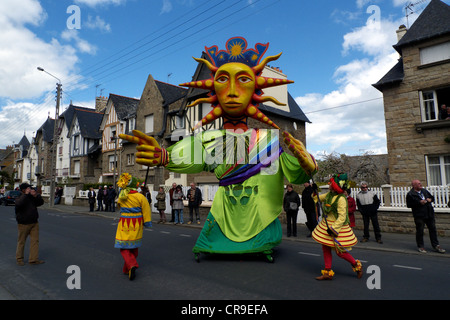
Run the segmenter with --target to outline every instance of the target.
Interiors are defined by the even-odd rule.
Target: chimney
[[[406,33],[408,31],[405,25],[400,25],[398,30],[396,31],[397,35],[397,38],[399,42]]]
[[[96,113],[97,112],[102,112],[106,107],[106,106],[108,99],[107,97],[99,96],[100,97],[96,97],[95,106]]]

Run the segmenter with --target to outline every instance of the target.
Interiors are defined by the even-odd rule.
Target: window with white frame
[[[77,160],[75,161],[74,162],[74,175],[79,175],[80,173],[80,162],[81,161]]]
[[[109,158],[108,165],[109,163],[109,171],[112,172],[114,171],[114,167],[117,167],[117,162],[115,161],[115,157],[114,155],[110,155]]]
[[[116,125],[112,125],[110,128],[110,141],[114,141],[112,140],[115,136],[116,138],[117,130]]]
[[[130,153],[132,154],[127,154],[127,165],[133,165],[135,161],[135,157],[134,153]]]
[[[128,127],[129,131],[127,132],[130,132],[135,129],[135,124],[136,120],[135,118],[132,118],[128,119]]]
[[[438,118],[438,111],[437,107],[436,94],[434,90],[432,91],[425,91],[421,92],[421,101],[422,117],[422,121],[426,121],[437,120]]]
[[[175,129],[182,128],[186,127],[185,126],[185,118],[181,116],[175,116]]]
[[[149,116],[145,116],[145,133],[152,133],[154,129],[154,116],[152,115],[147,115]]]
[[[73,138],[73,148],[74,150],[78,150],[79,148],[79,137],[81,136],[77,135],[74,135]]]
[[[427,173],[428,181],[428,185],[446,185],[450,184],[450,154],[446,155],[434,156],[427,156],[426,159]]]

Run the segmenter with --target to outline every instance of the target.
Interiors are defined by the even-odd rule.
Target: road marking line
[[[166,234],[170,234],[171,232],[164,231],[160,231],[160,233]]]
[[[191,237],[191,235],[184,234],[180,234],[180,236],[185,237]]]
[[[317,256],[321,256],[318,254],[309,253],[303,252],[297,252],[300,254],[304,255]]]
[[[397,265],[393,265],[394,267],[403,268],[415,270],[422,270],[422,268],[407,266]]]

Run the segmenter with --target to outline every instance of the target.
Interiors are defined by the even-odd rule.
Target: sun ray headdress
[[[210,123],[221,117],[228,119],[230,118],[220,104],[214,90],[214,78],[217,71],[222,65],[235,62],[242,63],[250,67],[255,75],[255,89],[250,102],[246,108],[241,118],[251,117],[275,128],[280,129],[277,125],[259,110],[259,104],[268,101],[270,101],[278,105],[285,105],[273,97],[269,96],[263,98],[263,93],[262,89],[286,84],[295,82],[291,80],[266,77],[261,76],[263,70],[267,63],[278,59],[282,54],[266,57],[261,63],[260,60],[268,48],[269,44],[265,44],[257,43],[254,49],[247,49],[247,41],[241,37],[233,37],[226,42],[226,50],[218,50],[218,46],[205,47],[206,53],[211,61],[199,58],[194,58],[196,61],[204,63],[212,73],[212,77],[209,79],[187,82],[179,85],[182,86],[210,90],[209,97],[198,99],[186,107],[192,107],[201,103],[210,103],[213,109],[199,122],[194,126],[193,130]]]

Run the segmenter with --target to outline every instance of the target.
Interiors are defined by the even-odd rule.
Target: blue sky
[[[371,86],[395,64],[398,55],[391,46],[397,42],[395,31],[400,24],[406,24],[405,7],[410,1],[396,0],[299,1],[295,0],[101,0],[1,0],[0,5],[0,126],[0,148],[20,140],[25,131],[29,141],[48,115],[54,118],[55,92],[55,79],[35,68],[40,66],[61,80],[63,88],[62,111],[72,100],[75,105],[94,107],[95,94],[107,96],[111,93],[140,98],[149,73],[158,80],[175,84],[190,81],[197,64],[191,57],[199,57],[205,46],[218,45],[221,49],[232,36],[244,36],[251,48],[258,42],[271,44],[266,55],[283,54],[276,64],[294,83],[287,88],[311,121],[306,127],[308,150],[317,156],[334,152],[356,155],[366,152],[387,153],[381,93]],[[414,5],[414,13],[407,19],[410,25],[430,0],[426,0]],[[78,21],[80,29],[69,29],[67,25]],[[75,19],[77,13],[67,9],[72,5],[79,10],[79,20]]]

